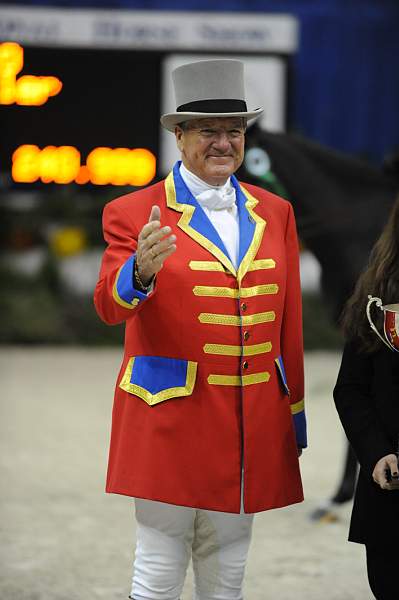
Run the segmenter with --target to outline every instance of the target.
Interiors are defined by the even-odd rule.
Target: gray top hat
[[[161,120],[161,125],[170,131],[174,132],[175,126],[182,122],[200,118],[215,117],[243,117],[248,121],[256,118],[262,114],[263,108],[258,108],[248,112],[245,100],[244,81],[244,65],[241,61],[228,59],[219,59],[189,63],[177,68],[172,73],[177,107],[176,112],[162,115]]]

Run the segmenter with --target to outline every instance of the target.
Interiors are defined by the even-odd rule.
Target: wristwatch
[[[134,279],[133,283],[135,288],[139,291],[144,292],[142,293],[147,293],[153,283],[154,275],[151,279],[148,285],[146,287],[142,282],[138,272],[138,268],[137,261],[135,261],[134,272]]]

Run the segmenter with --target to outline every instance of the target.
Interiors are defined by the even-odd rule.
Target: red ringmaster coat
[[[126,321],[124,356],[116,386],[106,491],[197,508],[239,513],[242,481],[245,512],[251,513],[294,503],[303,499],[296,445],[306,447],[306,432],[303,405],[303,360],[301,302],[297,237],[292,207],[288,202],[255,186],[239,184],[234,177],[240,227],[240,259],[236,271],[218,234],[180,177],[178,163],[165,181],[119,198],[106,205],[103,218],[104,236],[107,244],[95,293],[95,306],[101,318],[110,325]],[[154,203],[160,205],[162,226],[169,225],[176,236],[177,251],[166,260],[156,279],[154,291],[147,296],[134,289],[133,273],[138,234],[147,221]]]

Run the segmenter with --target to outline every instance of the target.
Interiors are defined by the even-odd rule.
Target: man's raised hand
[[[138,274],[144,286],[148,286],[152,279],[161,269],[165,260],[176,250],[176,235],[170,235],[172,230],[169,226],[161,227],[160,218],[160,210],[159,206],[155,205],[151,208],[151,213],[148,221],[139,234],[136,255]]]

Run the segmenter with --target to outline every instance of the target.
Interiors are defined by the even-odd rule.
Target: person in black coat
[[[384,306],[395,302],[399,311],[399,201],[398,197],[382,234],[371,252],[368,266],[359,279],[352,295],[345,307],[342,318],[343,329],[346,339],[341,365],[333,394],[336,407],[345,431],[360,464],[360,470],[355,495],[349,534],[349,541],[365,544],[366,548],[368,578],[371,589],[377,600],[397,600],[399,596],[399,583],[395,578],[398,559],[399,517],[398,439],[399,435],[399,352],[383,343],[370,326],[366,312],[369,296],[381,298]],[[384,330],[384,312],[375,308],[371,316],[380,333]],[[399,313],[395,324],[399,326]]]

